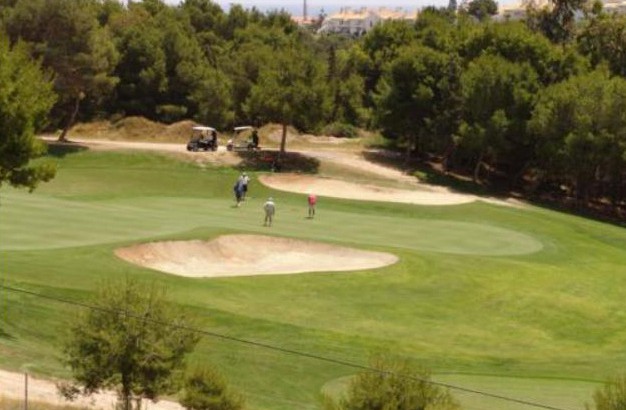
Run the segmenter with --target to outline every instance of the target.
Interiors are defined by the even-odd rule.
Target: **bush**
[[[185,378],[183,389],[180,395],[180,402],[187,410],[239,410],[244,408],[244,401],[241,396],[230,391],[225,380],[219,373],[214,370],[205,368],[199,368],[190,372]]]
[[[622,410],[626,408],[626,375],[621,375],[608,381],[601,387],[596,390],[593,396],[595,405],[592,407],[588,404],[586,404],[586,410]]]
[[[334,122],[326,126],[323,130],[323,134],[337,137],[348,138],[354,138],[358,136],[358,129],[354,126],[350,124],[338,122]]]
[[[157,106],[156,111],[159,118],[159,121],[170,124],[184,119],[187,113],[187,107],[183,106],[167,104]]]
[[[351,382],[346,395],[336,402],[327,397],[324,404],[326,410],[375,410],[379,409],[392,410],[413,410],[418,409],[441,410],[458,410],[460,406],[448,391],[432,383],[429,372],[423,369],[411,367],[406,361],[396,360],[384,357],[374,357],[370,362],[371,370],[364,371],[356,375]]]

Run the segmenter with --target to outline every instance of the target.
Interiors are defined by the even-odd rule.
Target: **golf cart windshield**
[[[194,126],[192,129],[192,138],[198,138],[196,139],[204,138],[208,138],[211,136],[212,132],[216,132],[215,128],[204,126]]]

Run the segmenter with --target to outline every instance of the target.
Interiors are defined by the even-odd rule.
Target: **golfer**
[[[248,186],[250,178],[249,177],[245,171],[241,176],[240,179],[242,186],[242,190],[243,194],[242,195],[242,199],[245,200],[247,195],[248,190]]]
[[[265,203],[263,207],[265,212],[265,215],[264,226],[270,226],[272,225],[273,217],[275,213],[275,205],[272,197],[269,197],[267,201]]]
[[[311,220],[315,215],[315,207],[317,200],[317,198],[315,194],[311,193],[309,193],[307,201],[308,201],[308,216]]]
[[[238,179],[233,188],[235,196],[236,202],[236,206],[239,207],[241,203],[243,196],[243,185],[242,180]]]

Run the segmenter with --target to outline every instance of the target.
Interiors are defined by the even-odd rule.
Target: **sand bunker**
[[[318,195],[323,196],[361,200],[408,203],[426,205],[453,205],[473,202],[480,198],[472,195],[452,193],[447,190],[424,186],[422,189],[408,190],[383,187],[367,184],[359,184],[335,179],[315,177],[310,175],[290,174],[273,174],[271,175],[263,175],[259,179],[262,183],[274,189],[298,193],[314,192]]]
[[[228,235],[209,241],[171,241],[148,243],[117,249],[114,254],[128,262],[168,273],[190,277],[213,277],[303,273],[308,272],[346,271],[377,268],[395,263],[398,259],[395,255],[379,252],[372,252],[302,240],[256,235]]]

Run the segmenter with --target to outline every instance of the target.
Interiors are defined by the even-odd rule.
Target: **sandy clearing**
[[[366,251],[310,241],[259,235],[225,235],[210,241],[169,241],[148,243],[117,249],[114,254],[128,262],[164,272],[187,277],[216,277],[288,274],[310,272],[336,272],[378,268],[398,262],[397,256],[387,253]]]
[[[103,392],[87,397],[80,397],[73,401],[66,400],[58,394],[55,380],[50,380],[35,378],[29,375],[28,384],[28,392],[29,402],[39,401],[61,406],[64,405],[80,406],[92,409],[113,409],[116,401],[116,396],[114,392]],[[23,373],[12,372],[0,370],[0,395],[12,399],[23,400],[24,396],[25,378]],[[175,402],[162,400],[156,403],[149,401],[143,401],[142,409],[159,410],[183,410],[182,406]]]

